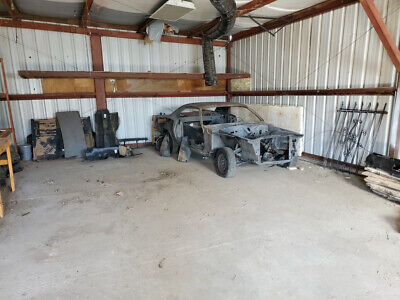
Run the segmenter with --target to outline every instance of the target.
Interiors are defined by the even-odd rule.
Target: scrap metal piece
[[[109,157],[113,157],[118,158],[119,156],[119,147],[108,147],[106,148],[94,148],[85,152],[85,159],[90,161],[107,159]]]
[[[170,157],[171,155],[170,139],[169,135],[165,135],[162,142],[160,150],[160,155],[163,157]]]
[[[73,111],[69,112],[60,112],[56,113],[56,117],[61,129],[62,137],[64,144],[65,156],[66,158],[75,157],[83,157],[84,153],[87,149],[85,137],[81,119],[78,111]]]
[[[188,137],[183,137],[182,140],[180,147],[179,153],[178,156],[178,161],[183,162],[188,162],[190,158],[191,154],[191,151],[188,144]]]
[[[338,111],[339,116],[335,121],[341,124],[337,124],[331,139],[326,156],[329,157],[332,144],[333,146],[332,160],[330,166],[338,170],[345,171],[345,164],[340,167],[339,161],[350,164],[347,171],[351,172],[351,165],[355,162],[357,166],[357,171],[359,166],[362,164],[364,156],[367,151],[372,151],[376,141],[383,119],[384,115],[389,114],[386,110],[387,104],[383,105],[383,110],[379,110],[379,103],[376,103],[375,109],[371,109],[371,103],[369,103],[365,110],[363,102],[358,110],[356,107],[356,103],[351,110],[349,102],[347,109],[341,107]],[[372,137],[372,145],[368,146],[371,134],[372,128],[376,128]],[[342,114],[344,115],[342,122],[339,121]],[[376,116],[379,115],[379,120]]]

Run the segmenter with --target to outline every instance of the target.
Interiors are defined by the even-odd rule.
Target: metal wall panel
[[[89,40],[87,36],[81,35],[34,30],[9,28],[0,27],[0,57],[4,58],[9,91],[12,94],[37,93],[42,93],[41,79],[23,79],[18,76],[18,70],[26,69],[33,70],[44,70],[67,71],[80,70],[87,71],[91,70],[91,60]],[[33,118],[37,119],[42,118],[54,118],[56,112],[74,110],[79,111],[82,116],[92,116],[96,109],[95,99],[79,99],[77,100],[51,100],[17,101],[12,102],[12,109],[17,137],[18,143],[26,143],[26,138],[31,132],[30,120]],[[0,127],[8,127],[9,125],[5,101],[0,103]],[[4,90],[1,83],[1,90]]]
[[[250,72],[252,76],[252,90],[340,88],[356,88],[386,86],[395,86],[396,78],[396,72],[376,33],[372,27],[361,5],[357,4],[289,25],[278,31],[274,29],[275,37],[268,33],[260,34],[234,43],[232,50],[232,71],[237,73],[244,72]],[[234,97],[233,101],[245,103],[262,103],[282,105],[299,105],[304,106],[305,112],[304,120],[305,128],[305,151],[317,155],[325,156],[334,125],[336,114],[336,110],[341,103],[356,102],[360,105],[362,101],[382,104],[387,103],[391,113],[393,97],[353,96],[307,96],[286,97]],[[391,32],[399,45],[400,31],[400,0],[376,0],[375,3],[382,14]],[[383,121],[374,150],[380,153],[387,154],[390,132],[390,114]]]
[[[194,45],[170,43],[160,43],[146,44],[141,40],[133,40],[104,37],[102,39],[104,66],[105,71],[132,72],[203,72],[202,48],[198,45]],[[183,104],[194,102],[212,102],[225,101],[225,97],[195,97],[193,98],[145,98],[123,99],[108,99],[108,107],[111,112],[118,112],[120,119],[120,128],[118,132],[118,138],[145,137],[151,139],[151,121],[152,115],[162,113],[167,113],[171,112]],[[216,47],[215,52],[217,73],[225,73],[226,69],[226,49],[222,47]]]
[[[90,71],[92,67],[89,37],[84,35],[23,29],[8,28],[0,27],[0,57],[4,58],[10,94],[42,93],[41,80],[37,79],[23,79],[18,76],[18,70],[27,69],[31,70],[80,71]],[[159,72],[203,72],[202,53],[201,47],[197,45],[192,45],[168,43],[145,45],[143,41],[126,39],[110,38],[102,38],[104,66],[106,71]],[[167,112],[189,102],[206,101],[225,101],[225,97],[202,98],[122,99],[108,99],[109,111],[120,113],[121,125],[117,135],[121,138],[143,136],[151,138],[151,115],[163,112]],[[96,110],[96,104],[94,99],[18,101],[12,102],[12,108],[18,143],[24,143],[31,132],[30,119],[35,118],[53,118],[58,111],[78,110],[82,116],[93,117]],[[226,66],[226,50],[222,47],[215,47],[217,71],[224,73]],[[8,127],[6,102],[0,102],[0,127]]]

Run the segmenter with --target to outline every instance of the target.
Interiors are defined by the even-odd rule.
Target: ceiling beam
[[[53,24],[16,20],[4,19],[0,19],[0,27],[4,27],[21,28],[39,30],[70,33],[79,34],[89,35],[96,34],[103,36],[121,38],[131,39],[144,40],[145,36],[136,32],[120,31],[103,29],[99,28],[84,28],[76,26],[71,25],[67,25]],[[162,36],[161,42],[176,43],[198,45],[202,45],[202,40],[197,38],[190,38],[179,36]],[[222,47],[226,47],[227,43],[224,41],[214,41],[214,46]]]
[[[357,3],[360,0],[328,0],[326,1],[307,8],[285,16],[276,19],[265,23],[260,26],[249,29],[238,33],[233,35],[232,41],[237,41],[260,33],[283,27],[289,24],[310,18],[314,17],[321,14],[344,7],[350,5]]]
[[[250,2],[246,4],[245,4],[237,9],[237,17],[241,17],[250,13],[256,10],[272,3],[276,1],[277,0],[254,0]]]
[[[237,17],[241,17],[251,12],[269,4],[276,1],[277,0],[254,0],[238,8],[237,9]],[[210,29],[214,26],[220,21],[220,17],[217,18],[207,23],[203,24],[191,29],[184,31],[182,31],[181,35],[190,36],[201,36],[203,32],[204,32]]]
[[[49,22],[54,23],[71,25],[80,26],[82,25],[81,19],[75,18],[70,18],[72,19],[53,17],[38,16],[27,14],[22,14],[22,12],[19,16],[19,20],[26,20],[40,22]],[[134,25],[127,25],[113,24],[87,20],[87,26],[100,28],[121,30],[136,31],[138,26]],[[10,19],[9,15],[6,13],[0,12],[0,17]]]
[[[19,17],[20,13],[19,9],[16,6],[13,1],[14,0],[1,0],[1,1],[7,10],[8,13],[11,18],[16,19]]]
[[[397,71],[400,73],[400,52],[397,46],[395,41],[387,27],[373,0],[360,0],[360,2],[379,37],[381,41]]]
[[[82,25],[83,27],[87,27],[87,23],[89,19],[91,7],[92,7],[94,0],[86,0],[85,2],[83,11],[81,19]]]

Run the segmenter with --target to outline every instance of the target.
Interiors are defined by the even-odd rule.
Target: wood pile
[[[362,174],[362,175],[366,176],[364,179],[366,183],[371,189],[375,193],[391,201],[395,202],[400,203],[400,178],[393,176],[386,172],[379,169],[372,168],[367,166]]]

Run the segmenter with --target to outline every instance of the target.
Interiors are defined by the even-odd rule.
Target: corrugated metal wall
[[[4,58],[10,94],[42,93],[41,80],[35,79],[30,80],[19,78],[18,70],[26,69],[31,70],[88,71],[92,68],[89,37],[84,35],[34,30],[8,28],[0,27],[0,57]],[[201,47],[197,45],[190,45],[167,43],[144,45],[144,41],[112,38],[102,38],[104,63],[105,70],[114,71],[151,72],[203,72]],[[151,115],[170,111],[186,103],[200,101],[225,101],[225,97],[206,98],[112,99],[108,100],[109,111],[120,113],[121,125],[117,135],[121,138],[130,137],[146,137],[151,138]],[[22,101],[12,102],[12,107],[18,142],[23,143],[31,132],[30,119],[47,118],[53,118],[58,111],[78,110],[82,116],[93,116],[96,109],[95,99],[80,99],[78,100],[48,100]],[[226,49],[218,46],[215,50],[217,68],[217,72],[225,72],[226,58]],[[0,101],[0,127],[8,127],[8,123],[6,103]]]
[[[197,45],[193,45],[170,43],[154,43],[151,45],[144,45],[144,41],[102,37],[104,67],[105,71],[126,72],[203,72],[202,48]],[[184,104],[194,102],[221,101],[225,101],[225,97],[200,97],[198,98],[148,98],[122,99],[108,99],[108,107],[111,112],[119,112],[121,124],[118,133],[118,137],[146,137],[151,138],[151,116],[163,112],[171,112],[175,109]],[[222,47],[216,47],[215,50],[217,72],[224,73],[226,68],[226,50]]]
[[[256,90],[336,88],[356,88],[386,86],[395,86],[396,72],[377,35],[360,5],[356,4],[342,9],[333,11],[316,17],[289,25],[278,31],[274,37],[268,33],[260,34],[234,43],[232,50],[232,70],[237,73],[248,72],[252,74],[252,89]],[[390,112],[392,105],[393,97],[368,97],[354,96],[335,97],[314,96],[310,97],[235,97],[233,101],[248,103],[263,103],[283,105],[300,105],[305,107],[305,152],[323,156],[326,155],[328,143],[332,133],[336,115],[336,110],[343,101],[374,103],[388,103]],[[400,0],[376,0],[375,3],[382,15],[387,17],[386,22],[398,44],[400,36]],[[375,147],[375,151],[386,154],[388,147],[390,132],[390,117],[385,117]]]
[[[37,93],[42,93],[41,79],[23,79],[18,76],[18,71],[23,69],[38,70],[70,71],[77,70],[91,70],[91,63],[90,46],[88,37],[81,35],[34,30],[9,28],[0,27],[0,57],[4,58],[9,91],[12,94]],[[37,119],[42,118],[54,118],[56,112],[61,111],[75,110],[79,111],[82,116],[92,116],[96,109],[95,99],[80,99],[78,100],[46,100],[24,101],[12,102],[12,108],[17,138],[19,143],[25,142],[27,137],[31,132],[30,120],[33,118]],[[9,127],[6,105],[6,102],[0,102],[0,127]]]

